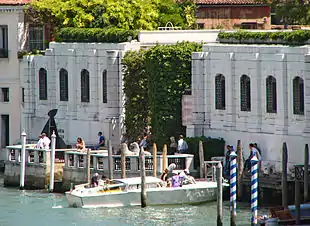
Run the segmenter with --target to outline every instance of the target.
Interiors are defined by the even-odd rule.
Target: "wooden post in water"
[[[141,147],[140,152],[140,166],[141,172],[140,170],[141,176],[141,206],[142,208],[146,207],[147,200],[146,191],[146,179],[145,162],[145,154],[143,148],[144,147]]]
[[[113,164],[112,151],[112,147],[111,140],[109,140],[108,143],[108,165],[109,171],[108,169],[109,173],[109,179],[113,179]]]
[[[281,182],[282,190],[282,206],[285,208],[283,209],[288,209],[288,196],[287,179],[287,169],[288,153],[287,146],[286,142],[283,142],[282,153],[282,184]]]
[[[155,142],[153,145],[153,176],[156,177],[157,177],[157,147]]]
[[[221,226],[223,225],[222,210],[223,201],[222,184],[222,166],[220,162],[217,166],[216,174],[217,184],[217,226]]]
[[[49,192],[53,192],[54,188],[54,181],[55,165],[55,156],[56,140],[56,136],[54,130],[53,133],[51,136],[51,143],[50,160],[50,177],[49,188]]]
[[[91,148],[90,150],[88,147],[87,152],[87,165],[86,163],[87,171],[87,182],[90,186],[91,182],[90,167],[90,165],[91,155],[90,157]]]
[[[163,160],[163,167],[162,172],[168,167],[167,160],[167,146],[165,143],[163,147],[163,152],[162,156]]]
[[[296,177],[295,179],[295,211],[296,225],[300,225],[300,182]]]
[[[309,181],[308,183],[309,177],[309,168],[308,170],[309,162],[309,149],[308,144],[305,144],[304,162],[304,203],[307,203],[308,199],[308,189],[309,187],[308,185]]]
[[[121,176],[122,180],[124,178],[126,178],[126,160],[125,151],[123,150],[121,150]]]
[[[25,148],[26,144],[26,134],[24,130],[21,135],[21,142],[22,146],[21,151],[21,156],[20,173],[20,189],[22,190],[24,189],[25,175],[26,160],[26,156],[25,152],[26,152]],[[18,161],[17,157],[15,160],[16,161]]]
[[[243,176],[243,171],[244,167],[243,162],[243,155],[241,145],[241,140],[238,140],[237,143],[237,196],[238,200],[241,200],[243,193],[243,186],[242,182]]]
[[[204,156],[203,145],[202,141],[199,141],[199,153],[200,169],[200,178],[204,178]]]

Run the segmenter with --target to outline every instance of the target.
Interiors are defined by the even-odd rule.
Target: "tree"
[[[165,26],[167,22],[171,22],[176,26],[187,27],[191,27],[192,21],[192,16],[194,12],[194,3],[190,3],[190,0],[185,0],[178,2],[171,0],[160,1],[158,0],[33,0],[28,10],[32,17],[39,17],[40,20],[48,23],[52,23],[59,27],[90,27],[95,28],[114,27],[133,30],[153,30],[158,28],[158,26]]]

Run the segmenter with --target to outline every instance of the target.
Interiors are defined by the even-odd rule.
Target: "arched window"
[[[272,76],[268,76],[266,79],[266,107],[267,113],[277,113],[277,98],[276,83],[276,79]]]
[[[84,68],[81,72],[81,102],[90,102],[90,87],[89,76],[89,72],[85,69]]]
[[[242,75],[240,79],[240,99],[241,111],[251,111],[251,92],[250,77],[246,75]]]
[[[47,73],[46,69],[42,68],[40,68],[39,73],[39,99],[42,100],[47,100]]]
[[[217,74],[215,78],[215,107],[216,109],[225,110],[225,76],[221,74]]]
[[[300,77],[295,77],[293,80],[293,113],[297,115],[304,115],[304,82],[302,78]]]
[[[107,103],[107,70],[104,70],[102,74],[102,85],[103,99],[103,103]]]
[[[62,68],[61,70],[60,68],[59,75],[59,80],[60,96],[60,101],[68,101],[68,74],[67,70],[66,70]]]

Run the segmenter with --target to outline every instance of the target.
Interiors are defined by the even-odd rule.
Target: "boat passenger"
[[[176,164],[175,163],[171,163],[164,171],[161,175],[161,180],[166,181],[170,178],[172,177],[172,171],[176,168]]]
[[[98,185],[100,186],[104,185],[106,178],[103,174],[100,180],[99,178]]]
[[[191,176],[189,171],[190,170],[186,169],[183,171],[186,177],[185,176],[185,180],[183,180],[184,183],[182,184],[196,184],[196,182],[193,176]]]
[[[172,180],[172,186],[173,188],[178,187],[180,187],[181,186],[179,173],[175,171],[171,172],[173,173]]]
[[[77,145],[76,143],[77,151],[84,151],[86,147],[85,148],[85,143],[81,137],[78,137],[77,140]]]
[[[98,182],[99,174],[97,173],[95,173],[91,179],[91,187],[97,187],[98,186]]]

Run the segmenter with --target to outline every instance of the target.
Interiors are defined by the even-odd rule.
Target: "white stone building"
[[[55,118],[58,130],[67,144],[75,144],[77,137],[81,136],[85,140],[86,144],[95,144],[97,141],[97,133],[101,130],[106,138],[112,140],[113,145],[119,144],[121,134],[123,130],[124,107],[123,82],[121,61],[126,51],[130,49],[137,50],[160,43],[161,44],[172,44],[182,40],[202,42],[200,41],[214,42],[219,31],[178,31],[142,31],[139,35],[139,42],[134,41],[130,43],[111,44],[109,43],[51,43],[44,56],[28,56],[24,61],[23,77],[24,79],[25,97],[22,126],[27,132],[29,138],[36,138],[43,128],[48,119],[47,114],[49,110],[56,108],[58,112]],[[82,84],[81,81],[82,72],[88,73],[89,79]],[[81,91],[86,89],[90,92]],[[87,99],[82,101],[82,97]]]
[[[58,130],[67,144],[75,144],[77,137],[82,137],[87,144],[93,144],[97,143],[97,133],[102,130],[104,136],[112,141],[112,145],[119,144],[122,127],[122,120],[124,116],[123,100],[124,98],[122,89],[123,85],[122,69],[121,60],[125,52],[130,49],[139,50],[140,44],[136,42],[130,43],[113,44],[95,43],[50,43],[50,48],[46,50],[45,56],[29,56],[24,58],[24,78],[25,98],[23,116],[24,114],[23,126],[27,131],[29,137],[37,137],[42,130],[48,119],[47,112],[52,109],[59,109],[55,118]]]
[[[303,164],[304,145],[310,141],[310,46],[292,47],[277,45],[234,45],[208,44],[203,46],[203,52],[193,53],[192,58],[192,116],[190,121],[187,120],[187,136],[200,136],[223,137],[228,144],[236,145],[238,139],[242,141],[243,147],[243,153],[246,158],[249,154],[248,144],[256,142],[261,149],[264,169],[271,169],[275,172],[281,170],[281,151],[283,141],[287,142],[289,153],[289,167],[296,163]]]

